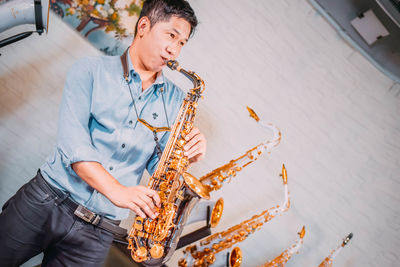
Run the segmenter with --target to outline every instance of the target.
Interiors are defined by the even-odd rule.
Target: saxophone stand
[[[206,226],[205,226],[186,235],[181,237],[178,242],[176,250],[177,249],[179,249],[206,237],[210,235],[211,235],[211,221],[210,223],[211,215],[211,208],[208,204],[207,208],[206,213]]]

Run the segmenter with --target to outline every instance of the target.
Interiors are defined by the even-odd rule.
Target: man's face
[[[172,60],[177,58],[182,48],[188,40],[191,28],[190,24],[184,19],[173,16],[166,22],[159,22],[154,25],[145,29],[141,38],[142,43],[140,57],[143,66],[149,71],[159,72],[165,65],[165,60]]]

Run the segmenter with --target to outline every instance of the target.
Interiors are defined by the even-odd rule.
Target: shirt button
[[[124,148],[125,148],[125,144],[122,144],[121,147]]]
[[[110,165],[109,170],[112,171],[113,169],[112,165],[111,167]]]
[[[131,120],[130,119],[129,124],[132,125],[133,121]]]
[[[141,100],[141,96],[137,98],[139,99],[140,100]]]

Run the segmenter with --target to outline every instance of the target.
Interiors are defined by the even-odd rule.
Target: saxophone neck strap
[[[123,53],[123,54],[120,58],[123,69],[123,75],[126,82],[128,86],[132,102],[137,119],[140,123],[141,123],[151,131],[153,132],[154,138],[156,145],[156,151],[159,158],[161,158],[162,154],[162,152],[158,137],[157,136],[157,132],[170,131],[169,123],[165,105],[164,95],[163,94],[163,89],[161,94],[164,108],[164,112],[166,117],[168,127],[155,127],[151,125],[143,119],[139,118],[139,116],[135,102],[129,82],[129,73],[127,59],[129,48]]]
[[[120,58],[123,69],[123,74],[126,81],[128,81],[129,77],[128,65],[127,60],[127,56],[129,49],[128,47]]]

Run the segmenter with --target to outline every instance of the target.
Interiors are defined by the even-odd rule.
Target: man
[[[142,186],[137,186],[145,169],[152,173],[155,169],[158,161],[157,148],[165,146],[169,135],[165,132],[155,134],[140,120],[144,120],[155,127],[172,126],[185,94],[164,76],[162,70],[166,60],[175,59],[195,29],[197,20],[191,6],[184,0],[150,0],[145,2],[137,25],[133,43],[121,60],[117,57],[93,57],[80,60],[72,66],[67,76],[60,111],[57,141],[54,153],[39,170],[38,175],[20,189],[4,206],[0,218],[0,261],[2,266],[18,266],[40,252],[44,252],[43,266],[101,266],[106,256],[114,234],[124,234],[118,226],[120,220],[126,218],[130,209],[140,216],[154,218],[158,215],[155,206],[161,205],[157,192]],[[205,157],[206,140],[196,127],[186,138],[185,153],[192,163]],[[128,71],[126,80],[121,62],[125,59]]]

